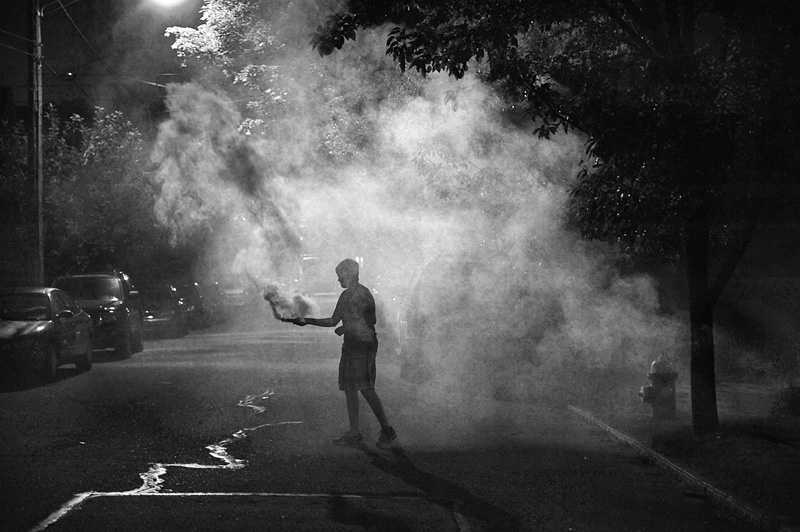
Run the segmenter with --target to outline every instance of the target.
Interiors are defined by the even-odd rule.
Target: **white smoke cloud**
[[[172,88],[169,104],[172,118],[161,127],[155,158],[163,191],[157,206],[159,218],[171,229],[177,240],[202,232],[209,242],[204,274],[215,277],[243,275],[265,281],[291,281],[300,254],[319,255],[335,283],[334,266],[344,257],[363,257],[362,282],[377,291],[386,308],[384,328],[394,327],[408,311],[423,316],[430,334],[422,335],[419,323],[404,323],[420,350],[406,349],[409,364],[426,364],[436,382],[453,389],[480,387],[515,398],[529,398],[546,392],[565,368],[637,367],[644,373],[648,362],[661,353],[675,355],[682,325],[660,313],[656,283],[647,275],[624,275],[615,267],[616,253],[607,246],[586,242],[568,228],[564,216],[570,185],[584,150],[581,137],[557,134],[550,140],[537,139],[486,85],[470,74],[461,81],[437,74],[425,82],[414,80],[415,92],[386,90],[387,71],[397,68],[384,58],[382,33],[374,31],[330,59],[328,84],[364,90],[363,122],[370,125],[374,149],[346,165],[321,158],[307,128],[320,127],[324,109],[320,95],[303,95],[303,80],[314,73],[308,54],[283,66],[293,73],[299,127],[278,138],[260,139],[241,130],[242,118],[224,94],[191,84]],[[450,264],[454,270],[435,272],[425,266]]]

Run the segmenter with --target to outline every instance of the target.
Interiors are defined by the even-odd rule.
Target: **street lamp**
[[[174,7],[184,2],[186,0],[150,0],[154,3],[167,8]]]
[[[42,71],[43,58],[42,51],[42,19],[48,6],[59,4],[62,10],[68,5],[80,0],[72,0],[65,5],[65,0],[54,0],[42,6],[39,0],[30,0],[31,13],[30,22],[31,47],[30,90],[30,102],[32,113],[32,123],[31,140],[29,144],[29,161],[34,184],[34,194],[36,209],[37,243],[37,255],[35,271],[35,283],[40,286],[44,286],[44,234],[43,211],[43,151],[42,147],[43,137],[42,133],[43,121],[43,94]],[[187,0],[148,0],[164,7],[173,7]]]

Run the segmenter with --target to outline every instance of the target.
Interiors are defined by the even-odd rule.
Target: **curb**
[[[731,512],[738,517],[742,517],[756,525],[781,532],[797,532],[796,527],[789,528],[781,525],[778,518],[754,507],[738,499],[732,495],[714,486],[708,481],[692,473],[660,454],[610,426],[595,417],[590,413],[570,404],[569,410],[586,421],[602,428],[624,444],[632,448],[635,452],[681,479],[705,495],[715,504]]]

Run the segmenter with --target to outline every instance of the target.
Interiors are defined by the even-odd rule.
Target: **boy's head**
[[[340,281],[353,282],[357,282],[359,278],[359,264],[354,260],[349,258],[344,260],[337,265],[335,270],[340,280]],[[341,283],[345,286],[345,283]]]

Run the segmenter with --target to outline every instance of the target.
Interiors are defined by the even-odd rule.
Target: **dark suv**
[[[127,358],[133,353],[143,350],[142,334],[143,316],[138,292],[134,288],[128,276],[120,271],[109,273],[95,273],[63,276],[56,279],[51,285],[70,294],[77,302],[92,318],[94,345],[95,349],[107,349],[112,348],[121,356]]]

